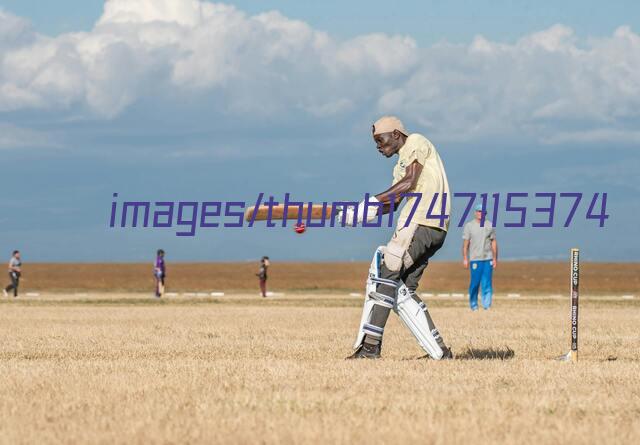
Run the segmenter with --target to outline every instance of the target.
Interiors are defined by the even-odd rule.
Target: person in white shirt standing
[[[486,217],[483,225],[483,208],[479,203],[475,208],[475,218],[465,224],[463,232],[463,246],[462,251],[464,268],[470,270],[469,301],[471,310],[478,311],[478,295],[480,287],[482,291],[481,301],[483,307],[486,311],[491,307],[493,293],[492,280],[493,270],[497,267],[498,257],[498,248],[495,229]]]

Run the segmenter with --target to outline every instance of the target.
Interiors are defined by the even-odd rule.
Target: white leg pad
[[[386,284],[395,287],[396,283],[391,280],[386,280],[379,278],[379,273],[382,262],[384,246],[381,246],[376,249],[370,267],[365,292],[365,298],[364,305],[357,337],[353,347],[356,349],[360,347],[366,334],[376,337],[382,337],[383,330],[375,326],[369,324],[374,306],[379,305],[392,309],[394,306],[394,299],[382,294],[376,291],[378,284]]]
[[[423,309],[418,302],[411,298],[411,293],[403,282],[397,292],[397,301],[395,309],[400,318],[417,340],[421,347],[435,360],[439,360],[443,357],[443,352],[437,342],[433,332],[429,328],[427,319]]]
[[[372,312],[375,305],[380,305],[394,310],[416,339],[420,345],[433,359],[440,360],[444,354],[436,340],[437,330],[431,331],[424,311],[424,307],[411,298],[411,293],[404,283],[380,278],[379,274],[385,247],[381,246],[376,249],[370,267],[366,285],[365,300],[357,337],[353,347],[355,349],[359,348],[364,340],[365,335],[382,338],[383,329],[370,324]],[[377,287],[380,283],[397,288],[397,300],[377,292]]]

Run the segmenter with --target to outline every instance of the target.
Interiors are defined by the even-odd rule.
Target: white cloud
[[[35,34],[26,21],[0,10],[0,112],[34,109],[111,119],[142,99],[161,97],[176,101],[191,97],[208,98],[220,115],[237,115],[247,119],[279,113],[294,121],[300,114],[321,119],[356,114],[397,113],[441,140],[524,139],[547,143],[611,141],[637,143],[637,128],[640,121],[640,36],[627,27],[620,27],[609,37],[580,40],[569,27],[559,25],[523,37],[512,44],[493,42],[479,35],[468,45],[439,44],[420,49],[409,36],[363,35],[341,42],[301,21],[290,19],[275,11],[251,16],[231,6],[196,0],[108,0],[94,28],[88,32],[63,34],[53,38]]]
[[[380,111],[392,109],[397,112],[416,116],[418,121],[443,138],[465,140],[493,137],[533,138],[539,142],[550,142],[562,134],[582,133],[581,142],[600,141],[607,134],[615,135],[614,141],[621,141],[627,133],[630,142],[636,140],[636,129],[640,119],[640,38],[628,28],[622,26],[610,37],[590,40],[581,45],[570,28],[558,25],[522,38],[512,45],[491,42],[479,36],[469,46],[441,44],[424,50],[421,55],[421,64],[407,81],[384,93],[378,102]]]
[[[28,21],[8,13],[0,8],[0,22],[3,26],[0,26],[0,51],[22,44],[30,42],[35,35]]]
[[[361,97],[346,97],[361,76],[378,80],[401,73],[411,65],[416,46],[410,38],[380,35],[362,36],[351,41],[337,42],[303,22],[289,19],[274,11],[251,17],[231,6],[191,0],[110,0],[105,3],[104,13],[90,32],[64,34],[54,38],[39,36],[29,43],[16,45],[3,54],[0,75],[0,111],[8,111],[28,108],[67,109],[75,105],[107,118],[116,116],[144,95],[173,94],[217,94],[222,97],[220,112],[265,113],[277,111],[304,112],[323,116],[329,110],[340,113],[348,103]],[[394,53],[392,66],[384,62],[383,53]],[[10,23],[20,20],[5,13],[0,20]]]
[[[211,15],[218,6],[197,1],[186,0],[137,0],[133,1],[127,0],[107,0],[105,4],[103,16],[98,20],[98,24],[124,23],[126,24],[135,23],[135,24],[157,22],[173,22],[184,26],[193,27],[199,24],[203,18],[203,14]]]
[[[364,70],[370,70],[388,75],[402,74],[415,65],[417,61],[416,43],[409,37],[396,36],[391,38],[384,34],[372,34],[354,38],[350,41],[344,43],[338,50],[336,60],[338,66],[358,74]]]

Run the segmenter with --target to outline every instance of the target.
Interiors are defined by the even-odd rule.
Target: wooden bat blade
[[[300,206],[289,206],[286,216],[284,210],[284,205],[273,206],[271,213],[271,220],[281,220],[285,219],[290,220],[299,218],[303,221],[305,221],[309,212],[311,212],[310,219],[315,220],[325,218],[330,220],[332,213],[331,205],[324,206],[320,204],[315,204],[310,207],[307,203],[301,207],[303,208],[300,216]],[[258,207],[252,206],[245,211],[245,220],[250,222],[255,212],[255,221],[262,221],[267,220],[269,209],[267,206],[262,206]]]

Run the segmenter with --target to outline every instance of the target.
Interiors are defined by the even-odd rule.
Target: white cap
[[[373,134],[375,135],[392,132],[396,130],[408,137],[408,133],[400,119],[394,116],[384,116],[379,119],[373,124]]]

